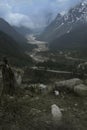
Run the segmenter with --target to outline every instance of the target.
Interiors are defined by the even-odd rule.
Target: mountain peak
[[[82,5],[85,6],[83,5],[87,4],[87,0],[82,0]]]
[[[63,15],[62,16],[60,12],[60,15],[58,12],[58,14],[54,21],[49,25],[41,36],[42,39],[41,40],[49,41],[53,41],[52,40],[61,36],[67,33],[68,31],[68,33],[77,26],[81,25],[82,24],[87,24],[87,0],[82,0],[79,4],[72,8],[67,12]]]

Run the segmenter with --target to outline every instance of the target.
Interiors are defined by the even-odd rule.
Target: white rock
[[[54,90],[55,96],[59,96],[59,91],[55,90],[55,92]]]
[[[41,84],[40,83],[39,88],[44,89],[48,86],[45,86],[47,85]]]
[[[61,121],[62,117],[62,114],[59,107],[55,104],[54,103],[51,107],[51,111],[53,118],[54,121]]]

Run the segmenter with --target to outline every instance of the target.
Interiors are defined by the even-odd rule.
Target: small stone
[[[59,91],[55,90],[55,92],[54,90],[55,96],[59,96]]]
[[[76,106],[78,106],[77,102],[75,105]]]

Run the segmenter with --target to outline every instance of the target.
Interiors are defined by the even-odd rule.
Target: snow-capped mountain
[[[54,21],[46,28],[40,37],[40,39],[47,41],[51,41],[56,38],[60,38],[58,37],[65,35],[63,34],[69,33],[78,26],[82,24],[82,25],[86,23],[87,23],[87,0],[83,0],[82,2],[77,5],[73,8],[72,8],[68,11],[69,12],[63,15],[59,14],[58,14]]]
[[[68,13],[64,15],[63,19],[64,23],[66,23],[71,24],[69,23],[73,24],[74,22],[74,24],[80,22],[85,23],[83,22],[87,22],[87,0],[84,1],[80,3],[80,4],[75,7],[71,9],[70,9]]]

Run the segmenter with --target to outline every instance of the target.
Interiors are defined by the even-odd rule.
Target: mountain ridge
[[[84,23],[87,23],[87,1],[85,0],[81,2],[77,5],[69,10],[68,13],[64,14],[65,15],[58,14],[56,18],[54,20],[44,31],[40,36],[39,38],[42,40],[48,41],[48,42],[52,41],[52,40],[57,38],[65,34],[65,33],[69,33],[73,28],[77,28],[76,27],[79,23],[80,25]]]
[[[9,23],[4,20],[5,19],[0,18],[0,31],[1,31],[12,37],[15,41],[21,44],[28,42],[27,41],[27,39],[17,32]]]
[[[8,57],[10,60],[11,64],[19,66],[23,66],[27,64],[31,64],[32,63],[32,59],[24,53],[20,45],[21,44],[19,44],[13,39],[11,39],[13,38],[1,31],[0,32],[0,59],[4,56]]]

